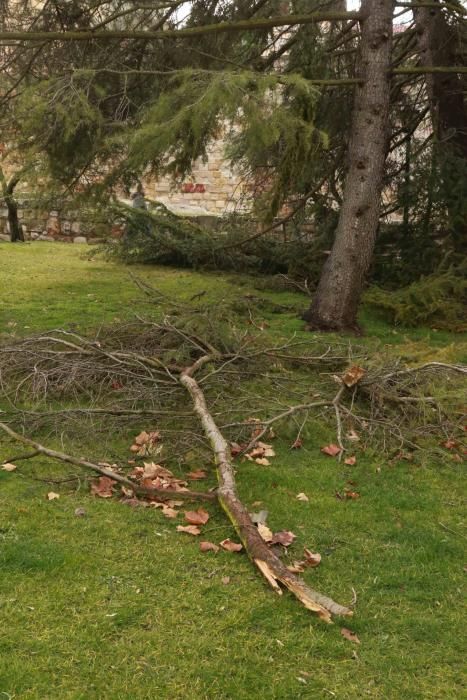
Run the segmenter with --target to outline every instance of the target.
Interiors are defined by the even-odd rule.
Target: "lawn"
[[[319,452],[327,429],[319,424],[300,450],[290,450],[290,439],[279,434],[274,444],[278,455],[267,469],[250,462],[239,465],[237,477],[242,498],[251,509],[267,508],[271,527],[296,532],[296,558],[304,546],[323,555],[320,566],[303,574],[311,585],[347,605],[357,593],[354,619],[323,625],[287,594],[278,598],[258,576],[244,555],[225,552],[200,554],[196,539],[176,532],[174,523],[152,509],[129,508],[115,500],[93,498],[85,481],[51,485],[42,480],[75,474],[73,469],[40,458],[20,463],[14,473],[0,472],[0,698],[95,699],[239,700],[260,697],[266,700],[293,700],[301,698],[457,699],[463,696],[463,582],[465,575],[464,495],[462,465],[456,462],[388,460],[374,451],[360,452],[355,466],[347,466]],[[0,337],[7,339],[58,327],[86,330],[151,311],[151,302],[132,284],[130,270],[168,296],[182,300],[204,291],[214,301],[254,293],[291,309],[267,316],[271,338],[289,335],[308,339],[297,313],[307,300],[292,292],[258,291],[255,278],[145,267],[131,268],[88,257],[89,247],[40,243],[0,246]],[[362,320],[368,334],[359,341],[376,353],[389,352],[415,363],[428,360],[459,361],[465,358],[465,337],[427,329],[405,330],[392,328],[363,309]],[[89,439],[83,449],[97,459],[128,459],[133,431]],[[211,518],[203,534],[214,543],[235,535],[217,506],[208,505]],[[335,495],[350,479],[360,491],[359,500],[338,500]],[[18,454],[18,448],[0,436],[0,460]],[[343,624],[357,634],[361,644],[349,642],[339,632]],[[61,494],[58,500],[46,500],[49,489]],[[308,494],[308,503],[295,499],[299,491]],[[74,515],[77,508],[84,508],[84,517]],[[146,422],[140,429],[156,428]]]

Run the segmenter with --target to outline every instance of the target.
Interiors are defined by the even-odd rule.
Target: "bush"
[[[456,267],[451,267],[444,272],[440,270],[396,291],[391,292],[377,287],[371,288],[365,295],[366,303],[379,310],[394,323],[410,327],[427,324],[441,328],[459,331],[467,329],[466,317],[467,287],[467,264]]]

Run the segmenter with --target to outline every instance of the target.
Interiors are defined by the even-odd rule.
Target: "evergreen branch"
[[[283,26],[310,24],[317,22],[327,22],[363,19],[363,14],[355,11],[345,12],[320,12],[305,14],[299,14],[230,22],[222,22],[181,29],[173,29],[150,31],[140,30],[136,31],[122,30],[34,31],[6,31],[0,32],[0,40],[37,41],[77,41],[100,40],[139,39],[148,40],[188,38],[209,34],[214,34],[238,31],[263,30]]]

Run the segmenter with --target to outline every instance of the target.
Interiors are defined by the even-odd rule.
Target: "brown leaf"
[[[354,441],[359,441],[360,439],[359,435],[353,430],[351,430],[346,434],[346,438],[349,440]]]
[[[331,444],[324,446],[321,448],[321,452],[327,455],[332,456],[336,456],[342,451],[340,447],[335,444]]]
[[[350,456],[344,460],[345,464],[348,465],[352,466],[356,464],[356,457],[354,456]]]
[[[219,546],[211,542],[207,541],[201,541],[200,544],[200,548],[201,552],[205,552],[212,551],[216,553],[219,551]]]
[[[303,440],[300,438],[298,438],[292,443],[291,448],[292,449],[298,449],[302,448],[303,444]]]
[[[452,439],[449,439],[442,443],[442,446],[446,448],[447,449],[451,450],[457,447],[457,443],[456,441]]]
[[[294,561],[292,564],[287,566],[287,568],[290,572],[295,573],[303,573],[305,570],[306,563],[303,561]]]
[[[4,471],[8,472],[12,472],[17,469],[17,466],[11,463],[7,463],[9,462],[5,463],[4,463],[2,467],[0,468]]]
[[[122,486],[121,489],[122,493],[125,497],[129,498],[133,497],[134,493],[132,489],[125,486]]]
[[[240,551],[244,548],[241,544],[233,542],[229,539],[226,539],[220,542],[220,546],[227,551],[234,552],[238,552]]]
[[[162,511],[163,515],[168,518],[171,519],[175,518],[178,516],[178,512],[176,510],[165,504],[163,504]]]
[[[47,500],[52,501],[60,498],[60,496],[58,493],[54,492],[50,491],[52,492],[47,493]]]
[[[203,525],[207,523],[209,519],[209,513],[202,508],[200,508],[196,511],[185,511],[185,520],[193,525]]]
[[[260,465],[265,466],[270,466],[270,464],[269,460],[264,457],[263,458],[259,458],[255,459],[255,462]]]
[[[259,522],[257,525],[257,528],[260,535],[263,540],[264,541],[268,543],[272,541],[273,535],[272,531],[263,523]]]
[[[230,445],[230,449],[231,455],[233,458],[240,454],[245,446],[246,445],[242,446],[235,442],[231,442]]]
[[[75,509],[74,514],[77,517],[83,517],[86,515],[86,511],[83,507],[79,507]]]
[[[343,627],[345,628],[341,628],[341,635],[347,640],[355,643],[360,644],[360,641],[357,635],[353,632],[347,628]]]
[[[281,531],[274,533],[270,544],[280,544],[287,547],[292,543],[296,536],[293,532],[289,531]]]
[[[221,581],[223,585],[228,585],[230,582],[231,578],[229,576],[226,576],[222,577]]]
[[[197,471],[193,471],[188,474],[187,473],[187,478],[191,480],[199,480],[204,479],[208,476],[204,470],[195,470]]]
[[[360,498],[360,494],[357,492],[349,490],[345,490],[344,494],[346,499],[356,500]]]
[[[181,532],[196,536],[201,534],[201,530],[197,527],[194,525],[190,525],[186,526],[178,525],[177,528],[176,528],[178,532]]]
[[[91,484],[91,492],[92,494],[102,498],[111,498],[113,495],[112,486],[117,483],[109,477],[103,476],[98,479],[98,481]]]
[[[357,384],[362,378],[365,374],[365,370],[361,367],[357,365],[353,365],[347,369],[341,378],[343,382],[347,387],[351,387]]]
[[[310,549],[304,548],[304,553],[306,558],[305,561],[307,566],[312,568],[316,567],[320,564],[321,560],[321,555],[318,553],[314,553],[309,550]]]
[[[307,502],[309,502],[309,498],[308,497],[305,493],[301,492],[302,493],[297,494],[296,499],[300,501]]]

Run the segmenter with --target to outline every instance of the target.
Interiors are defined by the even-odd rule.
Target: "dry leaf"
[[[122,486],[121,489],[122,492],[125,497],[129,498],[133,497],[134,493],[132,489],[124,486]]]
[[[362,378],[365,374],[365,370],[361,367],[357,365],[353,365],[347,369],[341,378],[343,382],[347,387],[351,387],[357,384]]]
[[[212,551],[216,553],[219,551],[219,546],[211,542],[207,541],[201,541],[200,544],[200,549],[203,553],[204,552]]]
[[[209,513],[202,508],[200,508],[196,511],[185,511],[185,520],[193,525],[203,525],[207,523],[209,519]]]
[[[287,568],[290,572],[295,573],[303,573],[305,570],[306,563],[303,561],[294,561],[293,564],[287,566]]]
[[[345,464],[348,465],[352,466],[356,464],[356,458],[355,456],[351,456],[347,458],[344,461]]]
[[[11,472],[17,469],[17,466],[11,463],[4,463],[2,467],[1,468],[2,470],[7,472]]]
[[[163,504],[162,511],[163,515],[168,518],[172,519],[177,517],[178,516],[178,512],[176,510],[165,504]]]
[[[47,500],[52,501],[60,498],[60,496],[58,493],[54,492],[50,491],[52,492],[47,493]]]
[[[194,525],[190,525],[186,526],[178,525],[176,529],[177,529],[178,532],[183,532],[192,535],[196,536],[201,534],[201,530],[197,527]]]
[[[357,492],[349,490],[345,490],[344,494],[346,499],[356,500],[360,498],[360,494]]]
[[[321,560],[321,555],[318,553],[314,553],[309,550],[306,548],[304,548],[305,558],[306,556],[305,562],[307,566],[312,568],[316,567],[320,564]]]
[[[341,628],[341,635],[347,640],[355,643],[360,644],[360,641],[357,635],[347,628],[343,627],[345,628]]]
[[[307,502],[309,502],[309,498],[307,497],[305,493],[301,492],[302,493],[297,494],[296,499],[300,501]]]
[[[273,535],[272,531],[263,523],[259,522],[257,525],[258,531],[260,535],[263,540],[264,541],[268,543],[272,541]]]
[[[336,456],[342,451],[340,447],[336,445],[331,443],[331,444],[324,446],[321,448],[321,452],[330,456]]]
[[[111,498],[113,495],[112,486],[117,483],[111,477],[103,476],[98,479],[98,481],[91,484],[91,493],[102,498]]]
[[[271,539],[271,544],[280,544],[287,547],[292,543],[296,536],[293,532],[287,531],[280,531],[273,534],[272,541]]]
[[[230,578],[229,576],[225,576],[221,578],[222,584],[227,585],[229,584],[231,579]]]
[[[303,444],[303,440],[300,438],[298,438],[292,443],[291,448],[292,449],[298,449],[302,448]]]
[[[255,462],[260,465],[265,466],[270,466],[270,464],[269,460],[264,457],[263,458],[259,458],[255,459]]]
[[[75,509],[74,513],[76,517],[83,517],[86,515],[86,511],[83,507],[79,507]]]
[[[346,438],[351,441],[359,441],[360,439],[359,435],[353,430],[351,430],[346,434]]]
[[[221,542],[220,541],[220,546],[227,551],[234,552],[238,552],[240,551],[244,548],[241,544],[233,542],[229,539],[226,539]]]
[[[193,471],[188,474],[187,473],[187,478],[191,480],[200,480],[206,478],[207,476],[206,472],[203,470],[195,470],[197,471]]]

